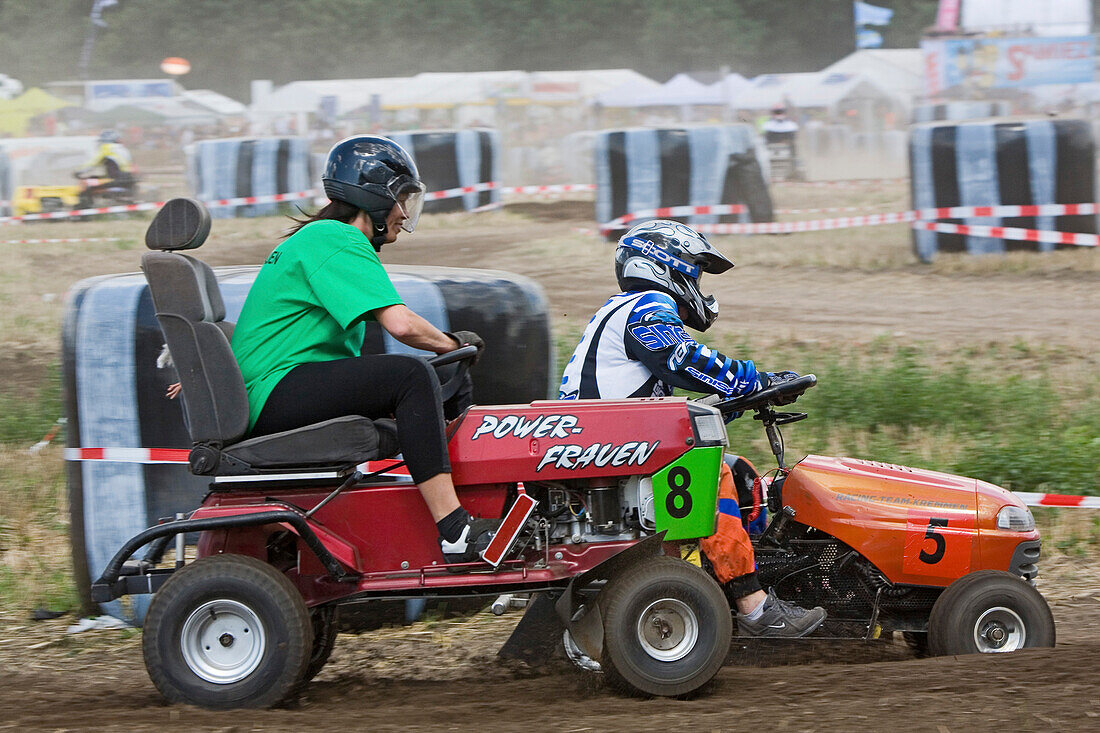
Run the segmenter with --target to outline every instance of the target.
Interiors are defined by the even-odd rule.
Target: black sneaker
[[[440,536],[439,541],[444,558],[447,563],[467,563],[481,560],[481,553],[485,551],[501,525],[501,519],[471,518],[468,524],[463,530],[459,538],[454,542],[449,542]]]
[[[818,628],[826,618],[826,612],[820,607],[805,609],[776,597],[773,592],[769,592],[764,604],[763,613],[758,619],[751,621],[741,614],[736,615],[739,635],[760,638],[796,638],[806,636]]]

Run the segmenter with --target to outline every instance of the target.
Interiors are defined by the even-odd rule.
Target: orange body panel
[[[783,503],[796,511],[795,521],[828,533],[847,544],[876,565],[891,582],[941,587],[966,574],[981,569],[1008,570],[1013,553],[1020,542],[1038,540],[1038,531],[1022,532],[996,529],[996,513],[1006,505],[1024,506],[1012,493],[978,480],[948,474],[856,459],[809,456],[793,468],[783,484]]]

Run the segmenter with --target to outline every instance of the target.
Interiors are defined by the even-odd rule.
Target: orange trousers
[[[713,567],[717,580],[724,584],[734,579],[753,574],[755,570],[755,558],[750,539],[741,522],[737,493],[731,468],[723,461],[719,480],[717,528],[714,534],[701,540],[700,546]]]

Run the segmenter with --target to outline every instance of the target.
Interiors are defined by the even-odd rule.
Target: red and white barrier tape
[[[66,448],[64,454],[65,460],[74,461],[103,461],[123,463],[156,464],[188,463],[190,449],[162,448],[130,448],[115,447],[111,448]]]
[[[150,465],[157,464],[188,464],[190,449],[160,448],[65,448],[64,457],[66,461],[99,461]],[[365,473],[380,473],[378,475],[409,476],[408,468],[402,462],[395,459],[385,459],[361,463],[356,467]],[[41,441],[29,450],[36,453],[47,445],[57,433],[56,428]]]
[[[1093,247],[1100,246],[1100,236],[1093,234],[1027,229],[1022,228],[979,225],[963,225],[940,222],[918,221],[913,223],[913,228],[951,234],[967,235],[1017,241],[1030,241]]]
[[[105,238],[70,238],[38,239],[6,240],[0,240],[0,244],[41,244],[64,243],[115,242],[120,241],[119,238],[109,237]]]
[[[64,459],[71,461],[103,461],[148,464],[179,463],[184,464],[188,462],[189,449],[139,448],[66,448]],[[1090,496],[1013,492],[1015,496],[1029,506],[1051,507],[1100,508],[1100,496]],[[395,465],[396,460],[389,459],[381,461],[372,461],[360,464],[359,469],[367,472],[380,471]],[[391,473],[395,475],[407,475],[407,467],[397,467]]]
[[[638,219],[665,218],[679,216],[702,215],[739,214],[746,210],[745,206],[738,204],[725,204],[721,205],[697,206],[688,205],[656,208],[627,214],[612,221],[602,227],[607,230],[620,228],[629,223]]]
[[[793,214],[798,215],[805,214],[828,213],[842,213],[866,211],[866,207],[859,207],[851,206],[849,207],[835,207],[813,208],[798,209],[778,208],[773,211],[777,214]]]
[[[1087,496],[1018,492],[1013,493],[1029,506],[1044,507],[1096,508],[1100,508],[1100,497],[1094,496]]]
[[[1074,204],[1014,205],[924,208],[900,212],[890,212],[851,217],[783,222],[708,224],[692,225],[698,231],[708,234],[770,234],[833,230],[838,229],[901,223],[912,223],[915,228],[988,237],[1096,246],[1100,238],[1096,235],[973,225],[963,225],[931,222],[927,220],[979,217],[1035,217],[1098,214],[1100,203]],[[739,213],[743,208],[737,205],[695,206],[666,207],[628,214],[600,227],[602,233],[624,228],[630,222],[641,218],[674,216]]]
[[[39,220],[51,220],[78,217],[152,210],[161,208],[166,202],[159,201],[91,208],[68,211],[60,211],[4,217],[0,217],[0,223],[12,223]],[[209,207],[229,207],[300,200],[316,196],[318,192],[313,190],[297,192],[210,200],[202,202]]]
[[[503,187],[497,180],[473,185],[425,193],[425,200],[435,200],[453,198],[469,194],[493,190],[497,190],[505,194],[554,194],[596,190],[596,186],[592,184],[572,184],[538,185],[514,187]]]
[[[571,184],[504,187],[495,181],[427,193],[425,198],[429,201],[459,197],[468,194],[494,190],[507,194],[555,194],[595,190],[595,184]],[[0,217],[0,223],[15,223],[40,220],[50,220],[152,210],[161,208],[165,202],[158,201],[105,207],[99,207],[68,211],[42,212],[42,213]],[[298,192],[208,200],[203,201],[208,207],[231,207],[260,204],[286,202],[319,197],[320,192],[312,190]],[[321,203],[328,200],[320,197]]]

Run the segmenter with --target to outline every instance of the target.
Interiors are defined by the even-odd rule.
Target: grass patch
[[[54,363],[46,371],[44,380],[36,386],[15,389],[7,388],[0,392],[0,445],[11,445],[28,447],[42,438],[50,429],[63,413],[59,367]]]
[[[39,607],[55,610],[76,610],[79,606],[73,578],[70,549],[67,494],[60,445],[55,445],[33,456],[22,449],[0,446],[0,609],[24,612]]]

